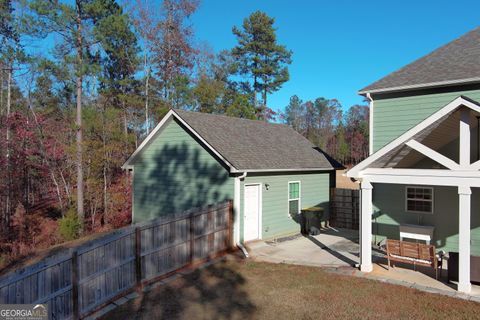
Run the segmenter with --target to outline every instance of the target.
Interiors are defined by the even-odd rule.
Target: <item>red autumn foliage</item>
[[[105,219],[106,224],[110,225],[114,228],[118,228],[122,227],[131,223],[131,209],[132,203],[131,188],[131,184],[122,177],[118,179],[116,183],[112,185],[110,189],[111,193],[109,204],[109,212]]]
[[[9,139],[0,139],[0,167],[5,169],[0,171],[0,210],[1,214],[0,227],[0,267],[36,253],[64,241],[58,231],[58,221],[74,202],[74,168],[71,152],[70,139],[72,130],[56,117],[46,116],[40,113],[32,113],[12,112],[8,118],[4,115],[0,116],[0,136],[6,137],[8,128]],[[85,225],[85,234],[109,230],[127,225],[130,221],[131,196],[129,182],[118,168],[111,172],[114,179],[107,191],[108,204],[107,208],[97,208],[97,220],[88,218]]]

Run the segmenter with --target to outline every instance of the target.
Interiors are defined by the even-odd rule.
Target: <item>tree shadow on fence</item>
[[[249,298],[248,294],[243,287],[246,283],[246,279],[234,269],[231,263],[223,262],[218,262],[207,267],[195,270],[191,273],[156,287],[139,298],[127,303],[106,315],[104,319],[161,319],[246,319],[253,318],[256,308]]]

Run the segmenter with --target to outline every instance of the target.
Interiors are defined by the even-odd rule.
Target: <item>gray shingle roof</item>
[[[359,93],[376,92],[383,92],[403,90],[411,88],[417,88],[467,83],[480,82],[480,28],[476,28],[457,39],[439,48],[427,55],[413,62],[360,90]]]
[[[179,110],[173,111],[199,134],[202,138],[238,170],[273,170],[306,169],[333,169],[332,165],[322,151],[294,130],[286,125],[269,123],[262,121],[242,119],[220,115],[216,115]]]

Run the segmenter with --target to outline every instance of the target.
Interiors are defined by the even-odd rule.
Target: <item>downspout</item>
[[[247,176],[247,172],[243,172],[240,176],[235,177],[234,186],[234,242],[238,248],[242,251],[246,258],[250,257],[246,249],[240,241],[240,192],[241,180]]]
[[[374,109],[373,111],[374,105],[374,103],[370,93],[367,93],[366,96],[369,102],[369,155],[372,155],[373,151],[373,115]]]
[[[249,258],[249,254],[246,248],[239,242],[238,244],[237,242],[237,246],[239,247],[246,258]]]

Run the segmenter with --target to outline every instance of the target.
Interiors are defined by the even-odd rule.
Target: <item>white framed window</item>
[[[434,207],[434,191],[432,187],[414,186],[407,186],[405,189],[405,209],[407,212],[420,213],[427,213],[432,214]]]
[[[301,196],[300,198],[301,192],[301,185],[300,181],[290,181],[292,182],[288,182],[288,216],[292,216],[296,215],[300,213],[301,201]]]

